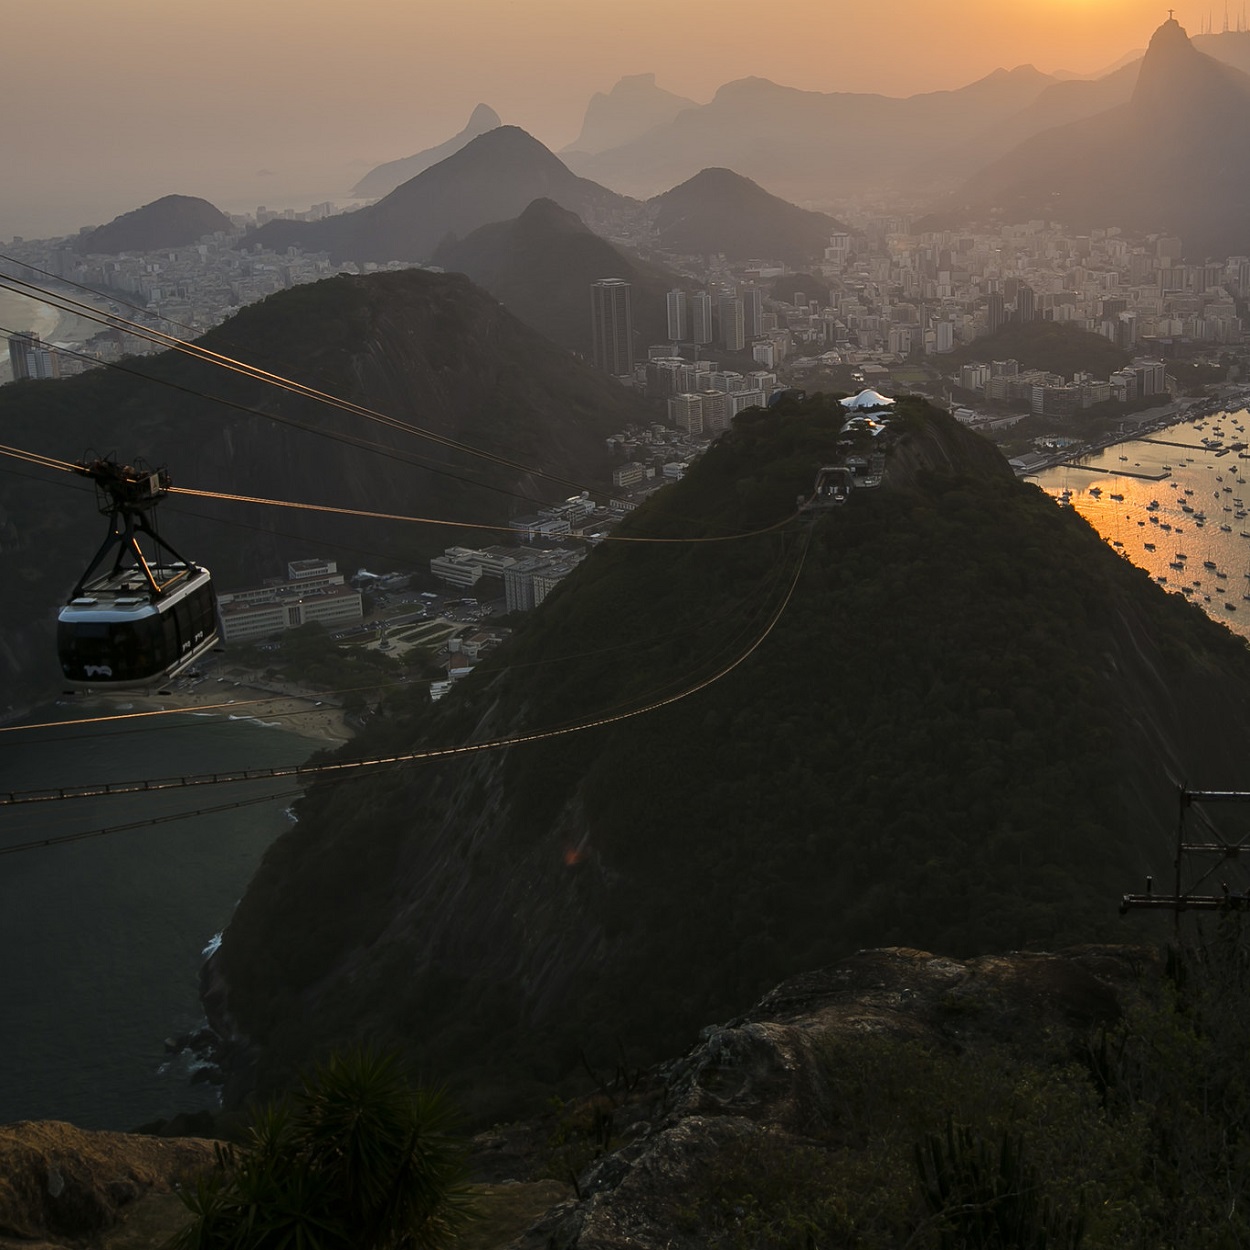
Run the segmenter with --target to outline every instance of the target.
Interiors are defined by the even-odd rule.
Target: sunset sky
[[[703,103],[723,83],[751,75],[812,91],[875,91],[898,96],[963,85],[998,68],[1030,63],[1045,71],[1098,72],[1147,43],[1168,7],[1138,0],[795,0],[776,6],[740,0],[217,0],[211,6],[180,0],[60,0],[54,5],[9,4],[1,30],[6,108],[0,237],[45,237],[103,221],[167,193],[199,194],[230,211],[345,199],[346,190],[371,166],[439,143],[460,129],[479,100],[557,150],[576,138],[588,99],[626,74],[654,71],[660,86]],[[1175,15],[1191,34],[1225,24],[1225,6],[1179,0]],[[1243,0],[1229,0],[1230,28],[1242,22]]]

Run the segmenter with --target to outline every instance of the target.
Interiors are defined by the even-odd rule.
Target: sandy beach
[[[335,746],[354,737],[342,708],[319,692],[301,692],[298,688],[268,683],[246,684],[249,679],[231,677],[223,680],[205,679],[191,684],[179,683],[167,694],[128,693],[99,697],[87,693],[74,701],[84,722],[116,718],[132,718],[151,725],[165,715],[194,713],[225,719],[246,719]]]
[[[80,346],[93,336],[105,329],[103,325],[84,316],[60,311],[51,305],[15,291],[0,290],[0,334],[6,335],[16,332],[32,332],[46,343],[62,344],[71,347]],[[0,353],[0,382],[11,380],[11,369],[7,349]],[[90,303],[93,298],[78,292],[73,297]]]
[[[201,712],[222,717],[251,719],[259,723],[283,728],[292,733],[334,744],[348,741],[354,735],[340,706],[319,692],[302,692],[297,688],[249,677],[219,681],[206,679],[187,689],[176,689],[171,695],[155,695],[149,700],[154,708],[192,712]]]

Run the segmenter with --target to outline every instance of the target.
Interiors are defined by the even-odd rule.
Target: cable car
[[[845,504],[854,485],[854,475],[852,469],[845,465],[821,467],[816,476],[812,494],[807,497],[799,497],[799,505],[800,511],[808,512],[825,510]]]
[[[117,690],[157,686],[178,675],[218,642],[217,603],[209,571],[181,556],[157,532],[148,515],[168,493],[172,483],[167,471],[119,464],[110,458],[80,462],[74,469],[96,482],[100,511],[110,519],[109,533],[58,615],[58,650],[63,676],[70,689]],[[98,572],[115,547],[116,553],[110,569]],[[138,539],[145,534],[151,554],[145,554]]]

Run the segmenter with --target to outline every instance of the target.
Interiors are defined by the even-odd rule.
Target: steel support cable
[[[535,506],[545,506],[545,500],[465,475],[448,461],[439,461],[417,452],[408,452],[340,431],[319,428],[286,415],[268,411],[135,369],[116,361],[104,361],[88,354],[54,344],[46,344],[50,350],[168,388],[186,395],[293,428],[323,439],[358,448],[396,462],[411,465],[476,488],[507,496]],[[16,332],[6,327],[0,327],[0,333],[11,336]]]
[[[161,825],[201,816],[209,815],[270,802],[296,799],[302,795],[302,790],[263,795],[193,810],[170,813],[115,825],[71,833],[56,835],[0,846],[0,856],[79,842],[145,827]]]
[[[807,529],[789,586],[761,632],[741,653],[717,671],[675,693],[624,711],[598,716],[562,726],[478,742],[364,759],[257,769],[245,769],[170,778],[0,793],[0,807],[84,798],[93,798],[194,788],[199,786],[287,778],[307,779],[344,777],[366,769],[380,769],[395,765],[450,758],[561,738],[645,716],[688,698],[712,686],[741,666],[770,637],[792,600],[804,569],[811,533]]]
[[[172,716],[197,717],[213,711],[230,711],[273,704],[288,700],[334,699],[350,693],[411,690],[421,683],[409,678],[335,690],[302,690],[297,693],[275,693],[262,698],[170,707],[44,722],[0,726],[0,734],[95,725]],[[633,638],[623,643],[508,665],[497,671],[500,676],[522,670],[605,655],[651,645],[693,633],[701,626],[692,626],[659,634]],[[310,709],[302,708],[291,712],[256,713],[275,720],[309,714]],[[77,741],[101,735],[70,734],[42,741]],[[774,584],[784,579],[784,567],[779,565],[772,571]],[[733,650],[739,635],[734,635],[722,650]],[[174,728],[195,728],[194,719],[187,722]],[[148,726],[140,726],[129,733],[147,733]],[[761,587],[763,595],[771,595],[773,585]],[[743,623],[743,631],[755,627],[748,618]],[[423,620],[412,623],[414,628],[434,622]],[[217,718],[205,717],[209,722]]]
[[[136,325],[131,332],[156,344],[180,351],[207,362],[220,364],[230,370],[261,381],[269,382],[283,389],[380,422],[390,427],[433,440],[440,444],[527,474],[570,485],[579,490],[589,490],[583,484],[488,453],[387,416],[329,395],[252,366],[247,366],[230,358],[214,353],[170,336],[154,332],[158,337],[153,337],[145,333],[145,328]],[[651,539],[610,537],[612,541],[657,542],[712,541],[732,540],[741,537],[750,537],[768,530],[759,530],[746,533],[711,536],[687,540],[678,538],[666,539]],[[510,532],[511,527],[487,526],[479,524],[429,519],[426,523],[461,528],[493,529],[502,532]],[[88,305],[80,305],[92,318],[104,324],[112,324],[117,318],[93,313]],[[34,287],[42,296],[54,299],[59,298],[53,293]],[[536,502],[532,497],[519,495],[515,492],[505,491],[529,502]],[[798,514],[791,514],[771,529],[784,524]],[[247,411],[263,416],[273,416],[248,407]],[[0,289],[14,289],[5,287],[4,280],[0,279]],[[468,478],[469,484],[479,486],[483,485]],[[207,400],[214,398],[194,391]],[[224,499],[236,498],[228,495],[218,495]],[[375,515],[367,513],[355,513],[362,516]],[[297,506],[277,503],[276,506]],[[21,295],[29,292],[15,291]],[[254,502],[259,500],[244,500]]]
[[[322,403],[351,414],[522,473],[582,490],[589,489],[585,484],[484,450],[336,396],[226,355],[112,314],[102,313],[92,306],[18,278],[0,274],[0,288],[48,302],[60,311],[71,312],[112,328],[120,328],[149,342],[273,386],[290,393]]]
[[[497,532],[515,532],[513,526],[451,520],[308,503],[177,487],[171,487],[169,494],[175,495],[335,514],[362,518]],[[599,536],[592,541],[607,543],[668,544],[685,545],[737,541],[777,532],[800,515],[794,512],[767,526],[758,529],[730,534],[680,537],[643,536],[608,534]],[[580,541],[581,536],[563,534],[563,538]]]
[[[53,457],[4,444],[0,444],[0,453],[29,464],[58,471],[71,472],[76,472],[78,467],[73,464]]]
[[[101,290],[70,279],[4,253],[0,253],[0,261],[16,265],[52,280],[127,308],[144,315],[149,315],[149,310],[121,298],[120,294],[111,289]],[[188,331],[194,335],[202,335],[204,330],[163,315],[158,315],[161,321]],[[17,277],[17,275],[6,274],[0,271],[0,277]]]

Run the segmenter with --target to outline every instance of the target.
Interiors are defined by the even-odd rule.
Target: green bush
[[[461,1145],[449,1134],[450,1112],[441,1095],[409,1086],[393,1058],[357,1049],[334,1056],[312,1073],[295,1096],[257,1110],[240,1147],[219,1147],[219,1168],[183,1198],[195,1219],[169,1243],[168,1250],[388,1250],[423,1250],[450,1244],[469,1214]]]

